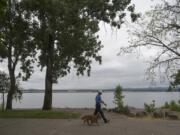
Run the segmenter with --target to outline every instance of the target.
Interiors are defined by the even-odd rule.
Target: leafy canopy
[[[124,18],[126,15],[125,10],[131,12],[132,21],[135,21],[138,16],[134,11],[134,5],[128,7],[130,0],[92,0],[42,0],[26,0],[25,2],[30,14],[34,17],[33,21],[37,24],[34,28],[34,39],[37,46],[38,50],[40,50],[39,60],[39,64],[42,68],[48,65],[49,58],[52,63],[53,73],[54,80],[65,75],[70,72],[71,67],[77,68],[77,75],[83,75],[85,70],[90,76],[91,65],[93,58],[101,64],[101,57],[98,53],[102,46],[102,45],[97,34],[99,30],[99,24],[101,21],[109,24],[114,27],[119,28],[124,22]],[[53,48],[50,53],[50,47]]]
[[[9,62],[9,66],[7,67],[13,71],[14,71],[18,62],[22,65],[20,65],[20,70],[19,77],[21,77],[22,76],[24,80],[28,79],[30,76],[33,70],[32,69],[31,62],[33,62],[33,60],[31,57],[35,55],[34,46],[33,42],[32,41],[32,30],[30,26],[31,22],[29,17],[26,12],[22,4],[22,0],[21,3],[19,0],[15,0],[13,1],[8,1],[4,11],[4,15],[3,13],[0,20],[0,32],[2,36],[1,35],[0,42],[0,56],[1,60],[8,58]]]

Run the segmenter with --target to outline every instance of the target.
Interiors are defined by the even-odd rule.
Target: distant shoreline
[[[157,87],[155,88],[125,88],[124,87],[123,92],[180,92],[180,88],[177,88],[173,91],[168,91],[168,88],[164,87]],[[52,91],[54,92],[52,93],[96,93],[97,91],[97,89],[60,89],[62,90],[58,89],[56,89]],[[26,89],[22,90],[22,93],[44,93],[44,90],[42,89]],[[114,92],[115,89],[102,89],[102,91],[106,93],[107,92]]]

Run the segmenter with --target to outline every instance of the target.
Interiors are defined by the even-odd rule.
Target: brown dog
[[[91,124],[95,123],[98,125],[100,124],[98,122],[99,114],[95,115],[86,115],[81,118],[83,121],[83,123],[87,123],[89,125],[93,125]]]

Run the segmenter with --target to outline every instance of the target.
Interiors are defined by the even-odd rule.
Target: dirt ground
[[[168,120],[152,119],[148,118],[144,119],[129,118],[125,116],[108,112],[105,112],[106,117],[111,120],[109,124],[105,124],[101,119],[99,122],[99,127],[95,124],[91,126],[86,125],[80,120],[82,119],[0,119],[0,135],[180,135],[180,120]],[[79,111],[82,115],[87,114],[92,114],[94,110],[78,109],[73,111]]]

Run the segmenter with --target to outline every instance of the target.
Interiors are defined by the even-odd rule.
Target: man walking
[[[103,112],[101,108],[101,104],[105,104],[103,105],[107,106],[103,100],[101,99],[102,91],[99,90],[97,95],[95,99],[96,103],[96,107],[95,110],[94,115],[97,115],[97,113],[101,113],[100,114],[106,124],[107,123],[109,122],[105,117]]]

